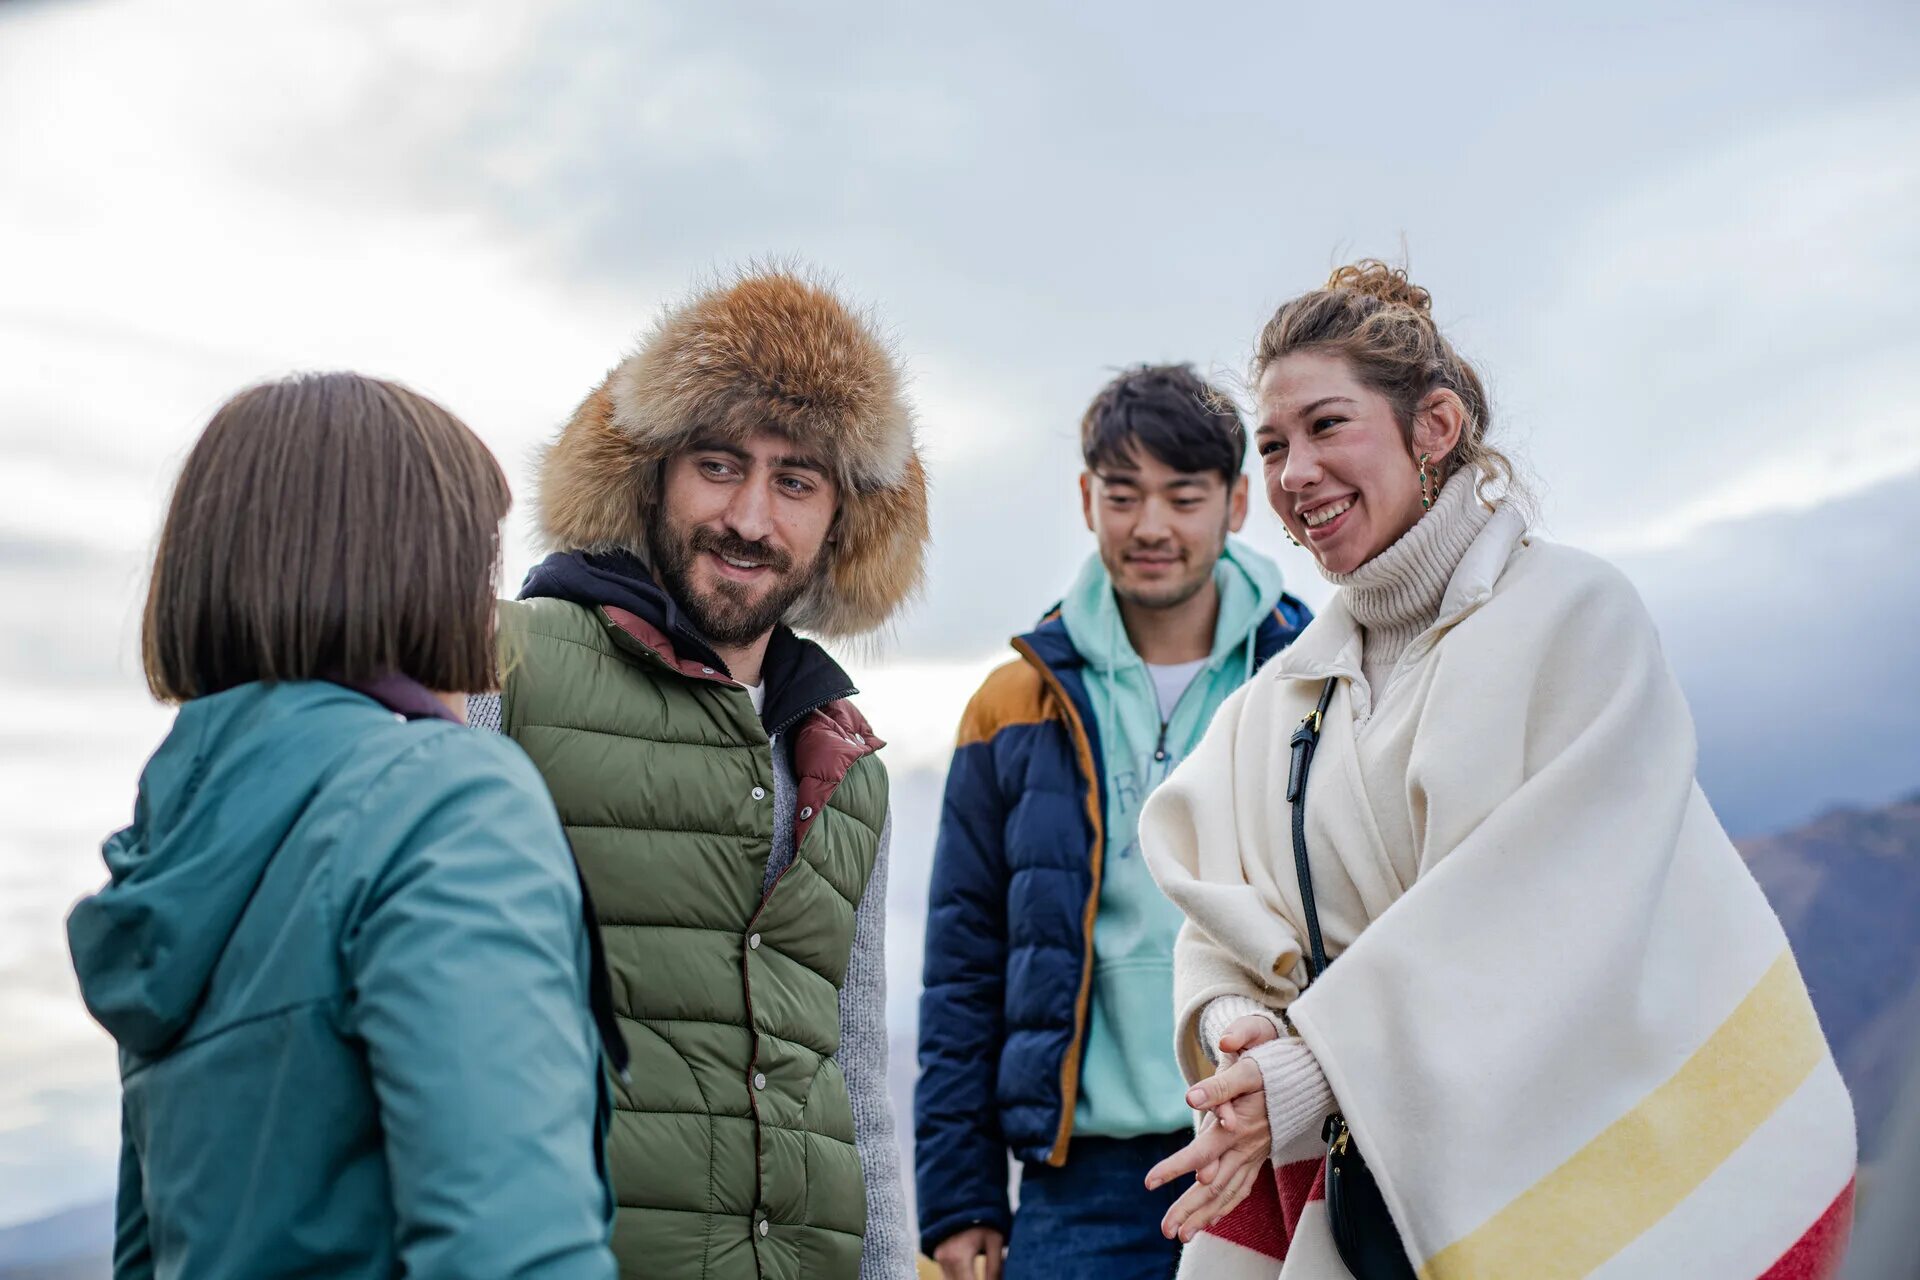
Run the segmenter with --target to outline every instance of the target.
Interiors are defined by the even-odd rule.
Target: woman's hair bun
[[[1342,290],[1374,298],[1387,303],[1404,305],[1430,315],[1432,300],[1429,291],[1413,283],[1404,268],[1398,268],[1376,259],[1364,259],[1357,262],[1339,267],[1330,276],[1324,287],[1328,290]]]

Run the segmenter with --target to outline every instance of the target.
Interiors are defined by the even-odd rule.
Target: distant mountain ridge
[[[1920,538],[1920,471],[1804,511],[1780,512],[1710,526],[1683,546],[1616,557],[1640,591],[1661,632],[1663,647],[1693,711],[1699,739],[1699,781],[1727,829],[1743,840],[1777,833],[1807,821],[1822,803],[1876,808],[1920,785],[1920,718],[1912,692],[1920,682],[1920,575],[1899,568]]]
[[[93,1280],[110,1276],[114,1212],[112,1201],[75,1207],[43,1218],[0,1229],[0,1280]]]
[[[1920,1043],[1920,791],[1892,804],[1874,809],[1837,808],[1793,830],[1738,842],[1749,866],[1783,920],[1835,1056],[1854,1097],[1864,1160],[1880,1153],[1900,1084]]]

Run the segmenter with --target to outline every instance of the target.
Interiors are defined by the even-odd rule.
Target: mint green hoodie
[[[1081,657],[1105,766],[1106,848],[1094,932],[1094,972],[1075,1133],[1121,1138],[1188,1128],[1193,1114],[1183,1101],[1186,1086],[1173,1053],[1172,951],[1182,916],[1153,883],[1137,847],[1138,814],[1150,793],[1197,744],[1218,707],[1254,671],[1254,634],[1276,606],[1283,582],[1276,564],[1231,538],[1213,574],[1221,603],[1211,655],[1182,695],[1164,727],[1151,674],[1129,641],[1108,574],[1097,554],[1089,559],[1062,605],[1062,619]]]

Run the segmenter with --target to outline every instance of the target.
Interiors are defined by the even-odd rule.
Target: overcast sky
[[[1733,824],[1753,831],[1920,785],[1912,627],[1920,618],[1920,342],[1910,316],[1920,292],[1920,13],[1911,5],[1620,4],[1569,16],[1530,6],[1187,5],[1171,27],[1165,5],[673,6],[634,2],[417,4],[0,0],[0,593],[0,1157],[0,1224],[108,1193],[116,1116],[113,1054],[76,1003],[59,919],[100,876],[98,840],[128,817],[136,772],[169,720],[143,697],[132,643],[145,563],[173,469],[215,405],[245,382],[299,368],[351,367],[408,381],[468,419],[528,494],[530,455],[667,301],[699,276],[756,256],[791,255],[831,273],[884,318],[911,369],[935,486],[933,590],[856,673],[924,826],[959,705],[1006,641],[1054,601],[1089,547],[1074,499],[1077,417],[1114,367],[1179,358],[1231,375],[1271,308],[1351,256],[1407,254],[1443,322],[1493,386],[1496,431],[1536,476],[1549,533],[1620,557],[1648,595],[1702,723],[1703,777]],[[927,831],[904,832],[894,886],[894,1009],[910,1014]],[[1262,509],[1248,533],[1316,605],[1327,590]],[[514,579],[532,558],[522,503],[510,564]],[[1824,708],[1825,740],[1791,737]]]

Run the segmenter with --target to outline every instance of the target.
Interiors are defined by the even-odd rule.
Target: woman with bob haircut
[[[1694,729],[1647,612],[1624,576],[1595,557],[1530,536],[1506,460],[1486,442],[1490,409],[1480,378],[1434,325],[1429,294],[1387,265],[1367,260],[1281,307],[1261,332],[1251,366],[1268,500],[1338,591],[1299,639],[1222,707],[1198,748],[1144,808],[1141,842],[1156,881],[1189,918],[1176,948],[1177,1046],[1201,1123],[1195,1141],[1151,1171],[1149,1185],[1196,1173],[1162,1226],[1187,1241],[1182,1273],[1199,1277],[1643,1277],[1813,1278],[1834,1274],[1848,1232],[1856,1152],[1852,1108],[1779,923],[1696,784]]]
[[[605,1098],[588,986],[594,963],[577,874],[551,802],[529,760],[508,740],[463,727],[465,694],[494,688],[493,589],[509,486],[485,445],[446,409],[393,383],[333,372],[245,389],[218,410],[184,462],[160,538],[142,629],[147,684],[179,714],[141,776],[132,824],[103,846],[111,882],[72,910],[68,937],[87,1007],[120,1044],[123,1130],[114,1267],[117,1277],[612,1277],[610,1195],[600,1167]]]

